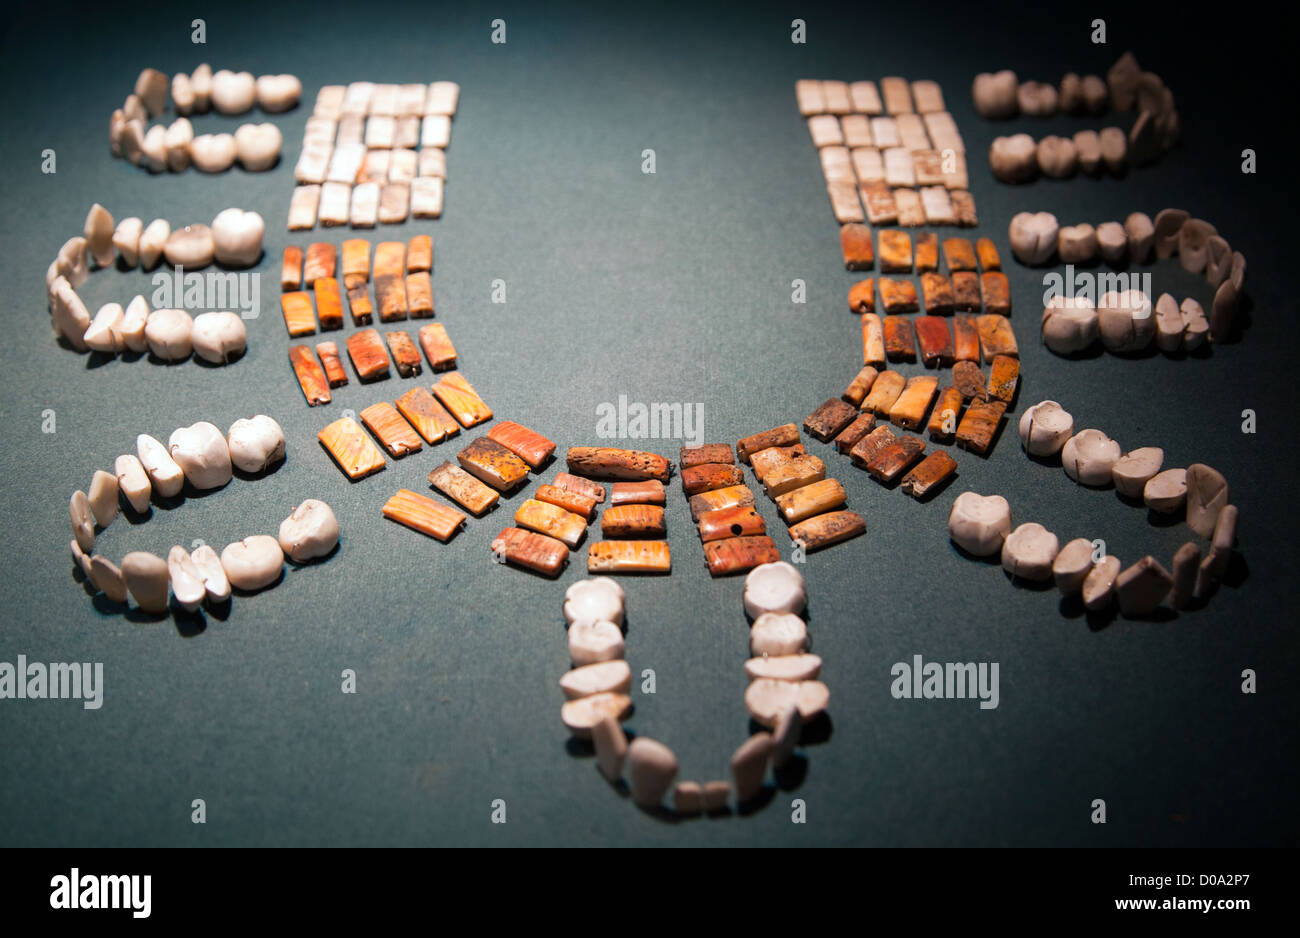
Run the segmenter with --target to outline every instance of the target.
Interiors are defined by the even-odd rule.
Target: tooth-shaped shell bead
[[[84,234],[89,254],[99,268],[109,267],[114,260],[113,247],[114,221],[111,214],[99,203],[94,203],[90,209],[84,224]]]
[[[1122,452],[1118,443],[1108,438],[1098,429],[1085,429],[1069,439],[1064,445],[1061,452],[1062,466],[1069,477],[1080,484],[1092,486],[1102,486],[1113,483],[1113,466],[1121,459]]]
[[[591,739],[592,729],[601,719],[608,716],[620,721],[626,719],[632,709],[632,701],[626,694],[601,693],[568,701],[561,706],[561,720],[572,735],[580,739]]]
[[[158,493],[160,497],[169,498],[179,494],[183,486],[185,477],[181,468],[160,441],[146,434],[142,434],[137,437],[137,455],[147,474],[153,487]]]
[[[626,760],[630,787],[634,802],[643,807],[655,807],[659,805],[678,773],[678,761],[672,751],[662,743],[644,736],[639,736],[629,744]]]
[[[156,267],[162,257],[165,246],[171,232],[170,224],[165,219],[156,219],[143,229],[138,243],[140,264],[143,270],[148,271]]]
[[[125,603],[128,595],[127,585],[121,569],[102,555],[97,554],[89,558],[89,577],[93,585],[100,590],[111,600],[118,603]]]
[[[802,613],[806,604],[806,593],[802,574],[792,565],[783,561],[761,564],[750,571],[746,576],[743,600],[746,613],[756,620],[765,613]]]
[[[166,612],[167,608],[170,580],[167,564],[162,558],[147,552],[135,551],[127,554],[122,560],[121,569],[125,584],[131,595],[142,610],[156,614]]]
[[[751,680],[765,679],[791,681],[813,680],[819,676],[823,660],[817,655],[809,653],[799,653],[790,655],[766,656],[753,657],[746,661],[744,667],[747,677]]]
[[[1011,529],[1011,517],[1009,505],[1003,496],[981,496],[974,492],[964,492],[957,497],[951,510],[948,523],[951,540],[965,551],[976,556],[989,556],[999,551]]]
[[[220,603],[229,599],[231,594],[231,584],[215,550],[207,545],[201,545],[192,552],[191,560],[202,578],[206,595],[211,603]]]
[[[566,622],[571,626],[583,622],[607,621],[620,626],[624,619],[625,594],[622,586],[610,577],[596,577],[577,581],[566,590],[563,610]]]
[[[207,421],[200,421],[188,427],[180,428],[171,433],[168,447],[170,455],[181,468],[186,478],[194,488],[204,490],[221,488],[232,479],[232,465],[228,446],[224,436],[216,426]]]
[[[1052,577],[1052,566],[1059,550],[1059,542],[1055,535],[1037,523],[1029,522],[1020,525],[1007,536],[1003,543],[1001,557],[1003,568],[1014,576],[1037,581],[1046,580]]]
[[[1116,489],[1120,494],[1130,498],[1141,498],[1147,482],[1159,473],[1162,467],[1164,454],[1160,447],[1144,447],[1129,452],[1121,457],[1112,468],[1112,476]]]
[[[283,566],[283,553],[276,539],[268,535],[254,535],[226,546],[220,556],[221,565],[231,585],[242,590],[253,591],[269,586],[281,577]]]
[[[768,728],[774,728],[781,713],[791,705],[796,707],[802,719],[806,723],[825,710],[829,701],[829,690],[822,681],[786,681],[766,679],[757,679],[749,684],[744,694],[746,707],[755,721]]]
[[[129,217],[119,222],[113,234],[112,243],[126,266],[131,269],[137,266],[139,258],[139,241],[143,231],[143,221],[137,217]]]
[[[286,446],[283,430],[273,418],[263,414],[237,420],[231,425],[226,438],[233,466],[247,473],[257,473],[284,459]]]
[[[1093,567],[1092,557],[1095,549],[1093,543],[1085,538],[1076,538],[1065,545],[1057,554],[1052,563],[1052,575],[1057,587],[1063,595],[1073,595],[1079,593],[1086,577]]]
[[[625,642],[621,628],[612,622],[606,621],[578,621],[568,627],[568,645],[570,658],[576,666],[623,658],[625,652]]]
[[[1049,456],[1059,452],[1074,432],[1073,417],[1056,402],[1048,400],[1029,407],[1019,421],[1018,429],[1023,448],[1032,456]]]
[[[94,521],[87,495],[81,490],[76,490],[70,498],[70,516],[73,534],[77,544],[84,551],[88,553],[93,549],[95,536],[94,531]]]
[[[203,577],[190,555],[183,547],[173,546],[169,552],[167,562],[172,593],[179,605],[186,610],[192,612],[198,609],[206,594]]]
[[[146,335],[147,324],[150,311],[147,303],[142,295],[136,295],[127,306],[120,324],[119,329],[125,349],[137,353],[142,353],[148,350],[148,343]]]
[[[152,354],[166,361],[180,361],[189,357],[193,348],[193,321],[188,313],[182,309],[159,309],[150,313],[145,326],[145,339]]]
[[[788,613],[763,613],[754,621],[750,635],[750,644],[751,654],[755,656],[781,656],[802,653],[807,647],[807,635],[806,624],[799,616]]]
[[[152,486],[144,467],[138,457],[127,453],[116,458],[114,468],[119,490],[134,510],[138,513],[143,513],[149,509]]]
[[[742,804],[749,802],[760,793],[768,764],[773,750],[773,735],[764,731],[754,734],[737,748],[731,758],[730,763],[737,800]]]
[[[101,307],[84,334],[83,339],[89,349],[106,354],[115,354],[125,349],[125,343],[121,330],[124,313],[122,306],[116,303],[107,303]]]
[[[227,364],[240,356],[246,350],[247,334],[242,318],[232,311],[200,313],[192,322],[192,344],[194,353],[200,358],[214,364]]]
[[[625,660],[615,659],[574,668],[564,674],[559,683],[567,699],[576,699],[599,693],[627,693],[630,688],[631,680],[630,668]]]
[[[118,511],[118,484],[116,475],[98,469],[94,474],[88,492],[88,504],[97,524],[102,528],[106,528],[116,518]]]
[[[315,499],[306,499],[294,508],[289,517],[281,523],[278,533],[278,541],[285,554],[296,563],[304,563],[310,560],[328,555],[338,543],[339,529],[337,520],[331,508],[325,502]]]

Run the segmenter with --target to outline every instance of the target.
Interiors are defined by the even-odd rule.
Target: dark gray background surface
[[[1294,263],[1276,220],[1290,209],[1281,150],[1267,148],[1270,71],[1283,65],[1212,26],[1179,34],[1114,13],[1106,47],[1090,45],[1088,16],[911,5],[838,12],[809,6],[724,14],[696,5],[627,11],[509,6],[471,11],[320,3],[296,10],[210,6],[205,48],[189,43],[189,12],[172,7],[86,10],[49,4],[19,14],[4,32],[5,133],[1,142],[7,340],[1,343],[0,660],[103,661],[106,703],[94,713],[71,701],[0,701],[0,843],[72,845],[1130,845],[1295,843],[1296,704],[1293,593]],[[314,439],[325,422],[412,387],[405,379],[341,389],[330,407],[307,409],[288,365],[276,280],[282,247],[349,233],[283,231],[303,126],[322,83],[459,81],[444,218],[373,231],[371,240],[435,233],[435,302],[469,377],[493,408],[566,446],[595,443],[596,405],[610,400],[703,402],[707,440],[726,441],[804,416],[856,373],[861,344],[816,156],[793,102],[796,78],[937,78],[965,139],[981,229],[998,241],[1010,279],[1024,374],[1016,411],[1048,397],[1129,447],[1162,445],[1169,466],[1204,461],[1226,473],[1241,512],[1239,561],[1209,607],[1160,622],[1116,621],[1100,630],[1060,610],[1056,592],[1017,588],[999,568],[958,557],[945,535],[951,500],[967,489],[1007,496],[1016,522],[1039,520],[1062,538],[1101,537],[1126,563],[1151,552],[1167,564],[1189,529],[1150,526],[1145,513],[1024,457],[1011,423],[987,461],[954,449],[961,477],[925,505],[881,486],[814,442],[869,524],[866,536],[809,558],[810,627],[832,695],[830,740],[805,749],[806,775],[753,815],[670,823],[641,812],[566,747],[557,681],[568,665],[560,606],[565,586],[584,576],[584,548],[557,583],[492,564],[488,547],[523,495],[442,546],[380,518],[380,504],[400,486],[426,492],[425,475],[459,446],[429,449],[349,485]],[[146,431],[160,438],[201,418],[221,426],[262,411],[282,422],[289,460],[267,480],[244,481],[100,535],[107,555],[271,532],[301,498],[324,498],[339,515],[343,546],[327,564],[289,571],[279,588],[236,602],[197,635],[95,603],[72,578],[66,500]],[[231,204],[267,218],[262,309],[243,359],[226,369],[115,360],[97,366],[51,339],[41,274],[96,200],[116,215],[205,222]],[[1060,360],[1036,342],[1042,276],[1012,261],[1005,226],[1023,208],[1095,223],[1173,204],[1209,220],[1249,259],[1250,328],[1206,357]],[[628,580],[628,663],[658,675],[628,726],[675,749],[685,778],[725,777],[728,755],[746,737],[742,579],[711,581],[678,484],[669,496],[672,577]],[[974,72],[1012,66],[1026,79],[1105,69],[1127,47],[1176,90],[1185,143],[1158,164],[1125,177],[1005,187],[991,180],[985,154],[999,127],[974,115],[968,89]],[[198,64],[300,76],[303,104],[280,118],[285,154],[274,172],[151,176],[108,154],[106,124],[143,66],[186,72]],[[920,653],[928,660],[999,662],[1002,706],[985,712],[973,701],[896,701],[890,695],[890,666]],[[91,309],[146,289],[147,275],[98,272],[81,293]],[[1154,289],[1210,301],[1209,288],[1168,261],[1153,265]],[[1014,122],[1037,136],[1104,122],[1065,118]],[[1260,148],[1260,174],[1239,173],[1242,148]],[[197,133],[243,122],[210,114],[194,120]],[[791,17],[808,19],[808,45],[789,43]],[[789,545],[771,502],[759,499],[779,544]],[[1259,672],[1259,694],[1240,694],[1242,668]],[[359,694],[340,694],[341,669],[356,669]],[[490,19],[507,20],[508,43],[490,44]],[[791,279],[807,280],[808,304],[790,304]],[[1092,799],[1106,799],[1109,823],[1089,824]],[[677,440],[625,443],[675,456]],[[206,799],[208,824],[190,824],[191,799]],[[508,304],[488,303],[493,278],[506,280]],[[1258,412],[1259,434],[1240,433],[1243,408]],[[58,173],[41,175],[40,151],[56,149]],[[657,175],[639,171],[645,147],[657,151]],[[807,824],[791,824],[791,799],[806,801]],[[496,798],[507,801],[508,824],[489,823]],[[57,412],[57,433],[41,434],[43,410]]]

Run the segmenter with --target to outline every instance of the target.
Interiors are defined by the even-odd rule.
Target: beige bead
[[[1047,580],[1052,577],[1054,561],[1059,551],[1059,543],[1057,537],[1041,525],[1033,522],[1028,522],[1020,525],[1007,536],[1002,546],[1001,559],[1003,568],[1013,576],[1035,581]]]
[[[597,577],[577,581],[566,590],[563,608],[566,622],[571,626],[578,623],[609,622],[618,626],[623,623],[625,595],[623,588],[611,577]]]
[[[619,626],[609,621],[588,622],[584,621],[570,625],[568,632],[568,642],[570,658],[575,665],[583,665],[597,662],[622,658],[625,653],[625,642],[623,634]]]
[[[125,310],[119,329],[125,348],[131,352],[142,353],[148,350],[148,344],[146,336],[147,323],[150,311],[146,301],[142,295],[137,295],[130,301]]]
[[[1207,538],[1213,535],[1220,511],[1229,503],[1229,487],[1223,475],[1210,467],[1198,463],[1188,466],[1186,475],[1187,495],[1187,523],[1197,533]]]
[[[756,619],[751,629],[750,640],[751,654],[755,656],[781,656],[801,653],[807,646],[807,634],[805,622],[798,616],[787,613],[764,613]]]
[[[730,764],[737,801],[742,804],[751,801],[761,792],[768,764],[773,748],[773,736],[766,732],[759,732],[748,738],[732,755]]]
[[[199,358],[214,364],[227,364],[240,356],[246,350],[247,334],[243,319],[232,311],[200,313],[192,322],[191,338],[193,351]]]
[[[743,600],[746,613],[752,618],[756,619],[765,613],[802,613],[806,604],[806,592],[802,575],[792,564],[782,561],[758,565],[746,575]]]
[[[286,447],[284,433],[278,422],[266,415],[260,414],[253,417],[236,420],[231,426],[226,437],[232,465],[244,472],[252,474],[263,472],[271,466],[284,460]]]
[[[123,454],[115,460],[114,469],[119,490],[136,513],[143,513],[149,509],[152,486],[143,465],[135,455]]]
[[[154,219],[142,232],[138,243],[140,266],[145,271],[149,271],[158,265],[171,232],[170,225],[165,219]]]
[[[202,573],[194,563],[188,551],[179,546],[173,546],[169,552],[167,562],[171,591],[177,602],[184,610],[192,612],[198,609],[206,594],[206,590]]]
[[[74,538],[82,550],[88,553],[93,550],[95,538],[94,527],[94,520],[86,494],[81,490],[76,490],[70,498],[70,516]]]
[[[1188,541],[1175,553],[1172,564],[1172,586],[1170,594],[1171,605],[1176,609],[1185,609],[1192,601],[1195,594],[1195,588],[1201,562],[1202,553],[1200,545],[1193,541]]]
[[[1039,169],[1046,177],[1059,179],[1067,178],[1075,173],[1078,165],[1078,154],[1074,141],[1070,138],[1052,135],[1041,138],[1036,147],[1036,162]]]
[[[948,525],[951,539],[959,547],[973,555],[983,557],[999,552],[1011,528],[1011,515],[1009,505],[1003,496],[982,496],[972,492],[962,492],[955,501],[949,515]]]
[[[1085,296],[1067,297],[1054,295],[1045,305],[1041,323],[1041,334],[1044,344],[1052,351],[1060,355],[1069,355],[1085,350],[1097,340],[1099,333],[1099,319],[1096,309]]]
[[[639,736],[629,744],[626,759],[628,771],[629,785],[634,802],[643,807],[651,808],[659,806],[678,771],[678,761],[671,749],[657,741],[643,736]]]
[[[197,270],[212,264],[215,254],[215,247],[212,229],[207,225],[193,224],[171,231],[164,246],[164,257],[172,267],[182,266],[187,270]]]
[[[97,554],[89,558],[89,577],[93,586],[100,590],[112,601],[118,603],[125,603],[128,595],[127,584],[122,570],[102,555]],[[164,594],[163,602],[165,607],[166,599]]]
[[[219,604],[229,599],[231,594],[231,585],[218,556],[213,548],[205,544],[200,546],[193,551],[190,559],[202,578],[206,596],[210,603]]]
[[[1114,584],[1121,568],[1121,563],[1118,558],[1112,555],[1106,555],[1094,565],[1085,578],[1082,588],[1082,596],[1085,608],[1091,611],[1100,611],[1109,606],[1114,597]]]
[[[1163,514],[1172,514],[1182,509],[1186,502],[1187,488],[1187,470],[1182,468],[1172,468],[1160,472],[1146,483],[1143,490],[1143,501],[1149,509]]]
[[[241,114],[251,109],[256,99],[256,83],[253,75],[247,71],[236,73],[226,69],[213,73],[211,87],[211,103],[220,114],[231,115]]]
[[[241,166],[248,172],[261,172],[271,169],[279,159],[283,144],[282,133],[276,125],[269,123],[244,124],[237,128],[233,136],[236,157]]]
[[[1172,583],[1172,577],[1154,558],[1148,555],[1119,574],[1115,581],[1115,591],[1122,614],[1128,617],[1144,617],[1154,612],[1169,593]]]
[[[118,483],[116,475],[98,469],[93,475],[88,492],[88,504],[97,524],[102,528],[108,527],[118,514]]]
[[[231,207],[218,213],[207,230],[216,262],[224,267],[247,267],[257,263],[261,256],[265,225],[260,213]],[[190,226],[196,229],[203,226]]]
[[[773,744],[771,762],[776,769],[784,766],[792,757],[799,742],[803,726],[803,720],[796,705],[788,705],[779,712],[773,731]]]
[[[673,806],[676,813],[684,815],[697,815],[703,810],[703,790],[699,782],[689,781],[680,781],[673,788]]]
[[[232,466],[229,449],[224,436],[216,426],[206,421],[200,421],[190,426],[177,429],[170,435],[168,449],[172,458],[181,469],[186,479],[195,489],[206,490],[221,488],[230,482],[232,477]]]
[[[129,553],[123,558],[121,569],[125,583],[131,595],[142,610],[155,614],[164,613],[167,609],[170,579],[167,564],[162,558],[147,552],[135,551]]]
[[[1079,593],[1088,574],[1093,568],[1094,543],[1086,538],[1077,538],[1067,543],[1057,554],[1052,563],[1052,575],[1058,589],[1063,595],[1070,596]]]
[[[150,313],[145,326],[145,339],[152,354],[165,361],[180,361],[188,358],[192,350],[193,321],[188,313],[182,309],[159,309]]]
[[[625,660],[618,659],[576,667],[565,673],[559,682],[561,688],[567,699],[576,699],[600,693],[618,693],[625,694],[629,691],[631,683],[631,674],[629,666]]]
[[[1131,214],[1125,219],[1124,226],[1127,242],[1127,249],[1130,262],[1137,264],[1142,264],[1148,262],[1155,240],[1155,229],[1150,217],[1143,213],[1136,212]]]
[[[807,681],[797,682],[760,679],[751,682],[745,692],[745,705],[755,721],[768,728],[774,728],[781,713],[786,707],[795,706],[806,723],[825,710],[829,702],[829,690],[822,681]]]
[[[608,782],[615,783],[621,776],[628,749],[628,741],[618,719],[606,712],[591,728],[591,736],[595,749],[598,769]]]
[[[730,782],[723,780],[714,780],[705,783],[703,787],[703,806],[705,811],[709,813],[717,813],[725,810],[730,796]]]
[[[1053,400],[1039,402],[1027,409],[1020,419],[1018,429],[1023,449],[1030,455],[1044,457],[1055,455],[1074,434],[1073,416]]]
[[[70,543],[70,552],[75,563],[85,578],[89,580],[91,576],[91,561],[90,557],[81,547],[74,538]]]
[[[254,591],[273,585],[282,575],[284,555],[276,539],[267,535],[254,535],[226,546],[220,554],[221,564],[232,586],[245,591]]]
[[[122,306],[116,303],[107,303],[100,308],[82,338],[89,349],[106,354],[115,354],[125,350],[125,341],[120,330],[125,315]]]
[[[995,177],[1002,182],[1013,183],[1027,182],[1038,173],[1037,147],[1031,135],[1021,133],[1009,136],[995,138],[989,149],[989,163]]]
[[[789,655],[769,656],[761,656],[748,659],[744,666],[747,677],[751,680],[768,679],[794,681],[812,680],[819,676],[823,660],[815,654],[802,653]]]
[[[1097,303],[1099,333],[1103,343],[1109,351],[1124,354],[1139,352],[1146,348],[1154,338],[1157,330],[1150,299],[1143,291],[1130,289],[1125,291],[1107,291]]]
[[[1041,265],[1051,259],[1056,253],[1059,225],[1055,216],[1047,212],[1030,213],[1022,212],[1014,216],[1009,225],[1008,234],[1013,253],[1022,263],[1031,266]]]
[[[1104,486],[1112,483],[1114,466],[1122,454],[1119,444],[1105,436],[1099,429],[1085,429],[1069,439],[1064,445],[1061,452],[1062,465],[1067,475],[1079,484],[1094,486]]]
[[[202,134],[194,137],[189,146],[190,154],[194,167],[203,173],[219,173],[231,169],[239,152],[235,137],[227,132],[219,134]]]
[[[1185,346],[1184,333],[1186,324],[1181,313],[1179,305],[1172,295],[1165,293],[1158,298],[1155,307],[1156,333],[1155,341],[1158,348],[1167,354],[1182,351]]]
[[[1127,235],[1123,226],[1118,222],[1111,221],[1103,223],[1097,226],[1096,231],[1098,250],[1103,260],[1108,264],[1117,265],[1123,262],[1127,254],[1128,244]]]
[[[112,265],[114,259],[113,240],[115,225],[111,214],[100,203],[94,203],[89,211],[84,224],[84,234],[88,253],[98,267],[106,268]]]
[[[631,700],[627,695],[609,693],[594,695],[564,702],[561,708],[561,720],[573,736],[582,739],[591,739],[593,727],[607,715],[621,721],[630,713],[632,706]]]
[[[1092,225],[1085,223],[1059,228],[1057,249],[1061,263],[1068,264],[1082,264],[1092,261],[1098,253],[1098,240],[1096,230]]]
[[[1072,138],[1077,155],[1079,168],[1085,173],[1094,174],[1101,168],[1102,160],[1099,135],[1096,131],[1089,129],[1077,131]]]
[[[979,73],[974,80],[972,90],[972,98],[976,110],[982,117],[996,119],[1008,118],[1015,115],[1019,109],[1018,94],[1019,83],[1016,74],[1008,69],[994,73]]]
[[[1147,482],[1158,474],[1162,468],[1164,453],[1160,447],[1144,447],[1132,451],[1122,456],[1112,467],[1112,479],[1118,492],[1129,498],[1142,498]]]

